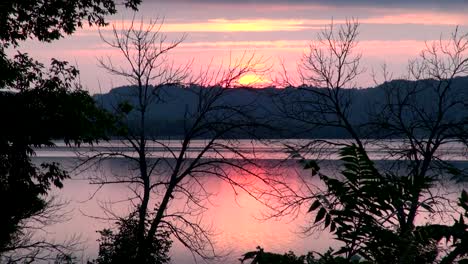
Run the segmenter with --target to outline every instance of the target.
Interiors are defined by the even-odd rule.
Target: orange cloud
[[[330,24],[330,19],[230,19],[209,19],[205,21],[193,22],[177,22],[165,21],[160,30],[164,32],[227,32],[264,32],[287,31],[298,31],[314,29],[320,29],[324,26]],[[468,15],[463,13],[456,14],[454,13],[428,12],[423,12],[392,14],[386,14],[381,9],[380,14],[366,18],[358,19],[361,24],[390,24],[394,25],[403,24],[436,25],[468,25]],[[124,20],[115,22],[116,29],[127,28],[131,25],[131,20]],[[336,19],[332,22],[336,24],[341,24],[345,22],[345,19]],[[109,26],[100,29],[105,32],[113,28]],[[86,27],[85,31],[96,31],[96,28]],[[149,27],[149,23],[143,23],[142,29]]]
[[[165,24],[163,30],[169,32],[195,32],[199,31],[208,32],[258,32],[281,31],[296,31],[308,28],[304,25],[305,22],[301,20],[263,19],[254,19],[250,20],[244,19],[237,20],[217,19],[212,19],[205,22],[193,23],[169,23]]]
[[[311,25],[304,25],[309,22],[306,20],[282,19],[238,19],[234,20],[220,19],[209,19],[209,20],[198,22],[176,22],[164,21],[164,23],[160,29],[164,32],[260,32],[283,31],[298,31],[311,28]],[[118,29],[129,28],[132,24],[130,20],[124,20],[122,21],[115,21],[114,25]],[[100,29],[103,31],[111,30],[113,26],[108,26]],[[144,29],[149,27],[150,23],[143,23],[142,28]],[[86,27],[85,30],[96,30],[96,27]],[[140,23],[137,21],[137,27],[140,27]],[[159,28],[156,26],[155,30]]]

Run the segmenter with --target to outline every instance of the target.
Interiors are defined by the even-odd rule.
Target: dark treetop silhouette
[[[70,244],[59,244],[37,238],[31,230],[38,230],[49,223],[59,219],[54,218],[60,215],[61,206],[47,196],[53,185],[60,188],[64,179],[68,177],[67,172],[61,169],[58,163],[44,163],[38,167],[31,162],[30,157],[35,154],[32,147],[53,146],[52,139],[65,139],[66,144],[92,143],[107,136],[107,131],[111,121],[105,112],[97,108],[89,94],[81,89],[77,82],[78,70],[64,62],[53,59],[49,69],[20,51],[11,59],[6,53],[7,48],[15,50],[19,49],[23,40],[32,39],[49,42],[73,33],[85,23],[92,25],[105,25],[104,15],[116,13],[116,2],[111,0],[86,0],[79,1],[0,1],[0,8],[0,105],[3,125],[0,137],[0,198],[2,202],[2,211],[0,215],[0,261],[8,262],[46,260],[65,254]],[[133,9],[139,4],[140,0],[128,0],[121,3]]]

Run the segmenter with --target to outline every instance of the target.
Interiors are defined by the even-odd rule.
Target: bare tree
[[[436,168],[444,170],[451,166],[441,158],[440,149],[453,143],[466,146],[466,129],[468,124],[466,113],[466,101],[467,95],[466,88],[458,82],[460,77],[468,75],[468,34],[460,34],[458,27],[449,39],[436,41],[432,43],[426,43],[426,48],[420,53],[420,58],[409,62],[408,73],[405,80],[393,81],[387,79],[388,74],[384,73],[384,81],[383,88],[385,92],[384,98],[385,103],[378,107],[371,120],[370,125],[376,135],[379,130],[379,136],[385,138],[403,138],[403,146],[400,150],[392,151],[388,145],[383,147],[398,159],[410,160],[413,167],[410,171],[416,173],[415,177],[436,176],[427,174]]]
[[[67,221],[67,209],[68,203],[58,201],[57,198],[52,196],[47,199],[44,208],[38,211],[32,212],[28,219],[21,221],[17,227],[19,231],[12,235],[8,244],[2,246],[0,253],[0,263],[31,263],[41,261],[45,262],[60,259],[71,258],[75,257],[74,252],[80,249],[81,243],[79,236],[72,236],[63,241],[59,241],[52,239],[48,235],[48,231],[52,225]]]
[[[317,129],[326,127],[348,132],[358,145],[362,146],[363,142],[359,135],[358,126],[350,121],[350,112],[353,101],[349,89],[356,88],[356,78],[364,71],[360,64],[361,54],[356,51],[359,24],[357,20],[347,20],[345,24],[338,26],[332,23],[317,35],[317,40],[310,43],[309,50],[303,56],[298,66],[299,81],[295,81],[289,76],[284,64],[281,84],[299,88],[280,95],[278,106],[285,117],[304,125],[304,130]]]
[[[236,169],[255,175],[246,168],[244,164],[254,164],[247,155],[236,147],[238,133],[251,136],[261,124],[250,116],[249,112],[253,110],[251,101],[238,105],[229,102],[230,88],[245,74],[254,72],[259,73],[264,70],[258,67],[263,63],[263,59],[247,52],[237,59],[233,59],[223,68],[213,68],[209,66],[196,74],[190,72],[191,65],[175,66],[168,58],[169,53],[181,44],[185,36],[167,44],[165,35],[159,32],[163,24],[156,20],[147,24],[132,22],[129,26],[118,29],[114,24],[112,40],[104,39],[105,43],[119,51],[125,60],[126,66],[114,65],[110,58],[99,60],[100,65],[112,74],[126,78],[129,82],[131,93],[124,95],[126,100],[119,99],[115,110],[121,118],[123,151],[113,148],[85,158],[87,162],[117,157],[123,157],[138,168],[135,173],[129,170],[126,174],[114,178],[98,177],[92,179],[92,183],[100,185],[113,184],[126,184],[135,195],[128,201],[135,205],[138,212],[137,245],[136,262],[145,263],[151,243],[162,232],[168,232],[194,253],[205,258],[216,257],[209,229],[204,224],[201,217],[211,194],[205,189],[203,182],[206,177],[216,177],[229,183],[235,188],[246,189],[241,183],[230,177],[229,170]],[[184,117],[184,130],[178,141],[165,140],[157,135],[157,131],[150,128],[156,125],[150,123],[150,114],[156,110],[159,103],[180,99],[169,94],[174,88],[192,95],[196,101],[195,106],[186,106]],[[175,199],[182,199],[186,202],[184,208],[174,208],[170,206]],[[155,149],[161,149],[164,154],[154,154]]]
[[[385,246],[398,258],[390,260],[405,264],[417,250],[426,250],[432,254],[425,260],[434,258],[438,254],[432,243],[440,241],[441,237],[432,237],[423,243],[415,238],[424,227],[416,227],[416,218],[420,213],[447,215],[448,198],[434,192],[444,175],[464,176],[465,172],[444,160],[444,148],[457,147],[466,155],[466,131],[467,127],[466,92],[456,77],[468,75],[468,36],[459,33],[458,28],[449,40],[442,40],[427,45],[419,59],[410,63],[408,76],[403,80],[385,80],[382,88],[386,93],[370,108],[368,117],[356,119],[352,116],[353,105],[356,101],[356,90],[346,89],[355,87],[356,78],[362,71],[360,67],[361,54],[355,54],[358,32],[358,22],[351,20],[337,28],[333,24],[320,33],[317,41],[312,44],[299,65],[299,72],[303,86],[294,92],[297,96],[287,94],[280,102],[282,112],[286,117],[306,125],[311,131],[322,127],[340,129],[346,133],[349,141],[313,140],[302,146],[286,146],[297,157],[301,157],[305,168],[312,170],[313,175],[318,175],[326,187],[322,191],[313,185],[298,191],[282,184],[272,196],[280,202],[273,206],[273,216],[281,216],[297,211],[299,207],[306,206],[309,212],[318,210],[316,217],[308,231],[314,231],[318,227],[329,227],[346,246],[340,253],[346,253],[348,258],[358,254],[379,263],[390,256],[378,256]],[[319,152],[330,147],[336,151],[340,149],[344,164],[342,175],[334,178],[322,174],[318,165],[313,161],[307,161],[307,152]],[[390,166],[375,168],[366,153],[371,143],[386,154],[385,160]],[[452,226],[430,225],[429,233],[446,232],[447,237],[451,237],[453,228],[458,228],[459,234],[467,234],[462,218]],[[443,263],[450,263],[467,253],[462,241],[444,258]],[[381,244],[377,251],[374,243],[386,235],[388,245]],[[396,147],[393,139],[397,139],[402,143]],[[366,230],[379,231],[371,235]],[[392,242],[391,237],[395,234],[396,239]],[[425,245],[423,249],[415,245]]]

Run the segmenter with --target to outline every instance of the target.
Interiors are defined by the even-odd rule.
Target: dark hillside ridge
[[[257,136],[265,138],[347,138],[347,133],[338,129],[326,127],[320,128],[312,127],[285,117],[279,106],[283,103],[294,105],[297,99],[306,100],[311,97],[312,93],[306,89],[319,89],[309,87],[305,89],[268,87],[270,88],[232,88],[220,103],[229,105],[248,106],[256,110],[248,113],[259,120],[263,120],[274,127],[274,130],[264,129],[259,130]],[[169,137],[176,138],[182,136],[184,132],[185,113],[194,111],[197,103],[197,95],[193,92],[199,89],[211,89],[196,86],[188,87],[170,86],[161,88],[162,101],[152,104],[148,112],[148,125],[147,130],[156,137]],[[350,120],[355,124],[363,124],[386,103],[386,89],[409,89],[416,84],[420,87],[429,87],[429,89],[423,89],[416,98],[418,106],[427,109],[432,109],[437,106],[437,95],[432,88],[435,82],[434,80],[423,80],[418,82],[403,80],[395,80],[372,88],[354,89],[345,89],[343,94],[353,100],[350,109]],[[130,86],[113,88],[109,93],[94,95],[96,102],[104,108],[112,112],[120,102],[126,101],[132,104],[137,104],[137,96],[133,95],[135,88]],[[452,80],[452,94],[459,100],[468,101],[468,77],[458,77]],[[468,108],[462,106],[449,113],[450,117],[468,117]],[[128,120],[135,122],[136,116],[132,111]],[[250,136],[244,135],[231,135],[240,138],[245,138]]]

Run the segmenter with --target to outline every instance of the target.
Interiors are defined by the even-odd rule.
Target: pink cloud
[[[452,13],[430,12],[417,12],[413,13],[405,13],[386,15],[373,16],[373,17],[358,20],[362,23],[373,24],[409,24],[432,25],[467,25],[468,21],[468,15],[465,13],[456,14]]]

